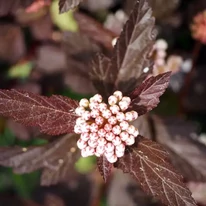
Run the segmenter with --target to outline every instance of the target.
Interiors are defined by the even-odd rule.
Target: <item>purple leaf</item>
[[[26,47],[23,33],[20,27],[21,26],[19,26],[12,24],[1,23],[0,26],[0,43],[1,41],[0,48],[0,59],[3,60],[10,62],[13,64],[15,63],[22,58],[23,58],[26,53]],[[1,2],[0,4],[0,11],[1,9]]]
[[[59,12],[62,13],[66,12],[71,9],[74,9],[77,5],[78,7],[78,4],[83,0],[59,0]]]
[[[127,149],[126,153],[123,157],[119,159],[115,166],[119,169],[121,169],[126,173],[131,174],[137,181],[145,192],[161,200],[165,205],[172,206],[195,206],[196,204],[192,197],[190,192],[182,182],[182,177],[178,174],[176,172],[173,167],[170,163],[168,153],[158,144],[150,140],[141,137],[137,143],[134,146]]]
[[[93,86],[92,82],[89,77],[89,73],[91,66],[90,64],[92,60],[96,53],[100,51],[100,48],[86,36],[85,35],[78,32],[67,32],[64,34],[63,43],[63,47],[66,54],[67,64],[67,71],[65,75],[64,76],[64,80],[65,84],[71,88],[74,91],[81,94],[94,94],[95,92],[94,86]],[[81,42],[81,44],[78,43]],[[78,83],[81,82],[81,84]]]
[[[187,181],[202,182],[206,182],[206,146],[200,142],[194,137],[197,135],[198,127],[194,122],[186,121],[184,119],[172,117],[162,118],[156,116],[152,116],[153,122],[153,127],[155,132],[156,140],[167,149],[170,154],[171,158],[173,164],[177,169],[184,177]]]
[[[156,107],[160,101],[159,98],[165,91],[168,86],[169,82],[169,77],[170,79],[171,72],[167,72],[159,75],[155,77],[151,77],[146,80],[138,87],[132,92],[130,96],[132,100],[131,104],[130,105],[130,109],[134,110],[138,112],[138,115],[142,115],[150,111]]]
[[[95,72],[93,75],[93,79],[99,80],[94,84],[97,89],[101,88],[101,93],[104,97],[108,97],[110,95],[116,90],[121,90],[125,94],[130,93],[142,80],[142,74],[145,79],[145,74],[143,71],[145,67],[149,67],[152,65],[148,56],[152,48],[153,42],[155,37],[154,32],[154,19],[152,16],[152,11],[148,4],[145,0],[141,0],[136,3],[128,21],[127,21],[119,38],[114,49],[114,53],[111,59],[111,63],[107,63],[103,68],[102,64],[104,64],[105,58],[99,56],[99,66],[97,63],[97,71],[101,69],[102,73]],[[100,74],[102,76],[100,79]],[[101,82],[104,81],[104,84]],[[93,67],[93,71],[95,70]],[[83,24],[86,25],[86,23]],[[112,40],[109,41],[112,42]]]
[[[111,174],[113,166],[113,164],[109,163],[105,157],[104,156],[100,156],[102,157],[98,158],[97,163],[98,168],[100,172],[100,173],[102,176],[105,182],[107,182],[107,181]]]
[[[91,69],[90,73],[90,77],[95,87],[100,94],[102,94],[105,99],[111,95],[111,89],[113,86],[113,80],[112,82],[113,77],[112,74],[109,69],[110,69],[111,63],[110,59],[105,56],[102,54],[97,54],[95,58],[93,60]]]
[[[86,35],[95,42],[100,44],[106,48],[108,50],[113,50],[112,41],[116,36],[113,32],[103,27],[103,25],[94,19],[82,13],[78,12],[77,12],[73,14],[79,26],[79,30]]]
[[[13,118],[17,122],[30,126],[36,126],[40,127],[40,131],[52,135],[56,135],[60,134],[69,133],[73,131],[74,124],[77,117],[74,112],[75,109],[79,104],[75,101],[66,97],[55,95],[48,97],[32,94],[32,93],[15,90],[0,90],[0,115]]]
[[[116,77],[114,80],[116,89],[120,90],[125,93],[131,92],[135,88],[137,83],[137,79],[143,74],[143,69],[150,66],[152,64],[149,60],[148,55],[152,48],[153,42],[155,38],[154,25],[155,20],[152,16],[152,11],[148,4],[145,0],[136,1],[134,8],[130,15],[129,19],[125,25],[121,34],[114,49],[114,55],[112,58],[112,65],[109,71]]]
[[[0,165],[8,167],[12,167],[15,173],[23,174],[24,173],[29,173],[36,170],[43,168],[43,172],[41,178],[41,184],[46,185],[54,184],[69,177],[70,175],[74,173],[74,165],[76,161],[80,156],[80,152],[76,145],[76,142],[78,138],[78,135],[69,134],[55,141],[43,146],[34,146],[25,148],[17,147],[4,147],[0,148]]]

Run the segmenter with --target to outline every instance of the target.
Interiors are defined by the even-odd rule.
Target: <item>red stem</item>
[[[193,50],[192,59],[192,66],[191,70],[186,76],[184,80],[184,82],[182,90],[180,92],[180,110],[179,112],[181,116],[184,112],[184,108],[183,104],[185,99],[186,98],[190,88],[191,82],[195,73],[195,69],[196,65],[198,59],[202,44],[198,40],[198,43],[197,41]]]

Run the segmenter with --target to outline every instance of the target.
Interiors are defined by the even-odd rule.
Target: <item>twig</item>
[[[201,42],[197,41],[193,50],[192,59],[192,67],[190,71],[186,76],[184,80],[184,82],[182,90],[180,92],[180,106],[179,113],[181,116],[184,112],[184,108],[183,104],[184,100],[186,97],[189,91],[191,82],[193,77],[195,73],[195,69],[196,65],[199,55],[202,45]]]

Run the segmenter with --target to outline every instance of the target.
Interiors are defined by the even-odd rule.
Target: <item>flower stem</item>
[[[195,73],[195,69],[196,65],[199,55],[202,45],[201,42],[197,41],[195,44],[193,51],[192,58],[192,67],[190,71],[185,77],[183,86],[181,91],[180,92],[180,106],[179,113],[181,116],[184,112],[184,101],[188,94],[190,87],[192,79]]]

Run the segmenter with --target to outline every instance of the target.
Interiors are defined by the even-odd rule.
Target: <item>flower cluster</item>
[[[163,39],[158,39],[155,43],[151,55],[153,55],[154,61],[153,75],[156,76],[163,73],[170,71],[172,71],[173,73],[178,72],[183,62],[183,60],[180,56],[176,55],[170,55],[166,60],[167,53],[166,51],[168,47],[168,43]]]
[[[201,13],[200,13],[195,16],[194,21],[191,27],[193,38],[195,38],[195,39],[200,41],[201,43],[206,44],[206,11],[205,11]]]
[[[88,100],[83,98],[79,103],[79,107],[74,112],[80,117],[76,119],[76,124],[74,128],[74,132],[81,135],[79,141],[78,139],[77,145],[81,151],[82,156],[85,157],[93,155],[100,156],[104,155],[110,163],[116,162],[118,158],[122,157],[124,154],[126,145],[133,145],[135,142],[135,137],[137,137],[139,133],[137,129],[132,125],[128,124],[138,118],[137,112],[133,111],[126,112],[132,100],[128,97],[123,97],[122,92],[116,90],[108,99],[108,104],[104,103],[101,95],[97,94],[92,97]]]
[[[155,65],[156,67],[160,67],[165,65],[165,58],[167,53],[166,52],[166,51],[168,47],[168,46],[167,42],[163,39],[158,39],[160,40],[157,40],[154,46],[155,52],[156,53],[155,56]]]

